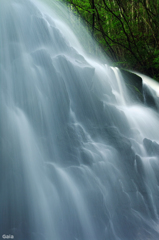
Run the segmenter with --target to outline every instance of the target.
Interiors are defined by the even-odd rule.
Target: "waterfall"
[[[54,5],[57,10],[52,10],[41,2],[34,0],[0,0],[0,233],[3,238],[12,238],[19,240],[159,240],[159,114],[157,110],[139,102],[137,103],[128,98],[129,94],[118,69],[113,71],[111,67],[106,66],[91,58],[86,54],[72,30],[59,15],[65,13],[65,9],[55,1]],[[159,101],[156,95],[155,101]]]

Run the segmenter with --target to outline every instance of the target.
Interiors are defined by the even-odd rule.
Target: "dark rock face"
[[[145,138],[143,141],[144,147],[145,145],[146,150],[150,157],[151,156],[158,156],[159,158],[159,143],[158,145],[155,141],[151,141],[150,139]]]
[[[155,94],[155,91],[152,89],[148,88],[148,86],[144,84],[143,85],[143,90],[144,104],[148,106],[148,107],[155,108],[153,109],[158,110],[158,105],[156,104],[155,97],[154,98]]]
[[[134,102],[142,103],[146,106],[154,109],[158,111],[159,109],[159,105],[157,104],[158,100],[158,98],[156,95],[155,91],[147,85],[143,83],[143,81],[141,77],[134,73],[132,73],[126,70],[121,69],[120,71],[123,77],[128,90],[131,97]]]
[[[144,101],[142,91],[143,85],[142,78],[133,73],[130,72],[126,70],[120,69],[122,70],[120,70],[124,79],[126,85],[131,94],[134,101],[142,102]]]

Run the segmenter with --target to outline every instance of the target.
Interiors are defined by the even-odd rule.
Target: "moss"
[[[122,75],[128,90],[129,90],[129,92],[132,97],[135,101],[138,101],[143,102],[143,96],[142,91],[143,93],[143,87],[142,78],[135,74],[124,69],[120,69]]]

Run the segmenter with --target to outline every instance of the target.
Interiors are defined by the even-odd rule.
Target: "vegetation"
[[[131,1],[123,0],[87,0],[83,1],[79,0],[63,0],[69,7],[71,11],[75,13],[78,17],[84,20],[92,36],[99,44],[106,53],[115,63],[116,66],[137,70],[159,80],[159,0],[129,0]],[[95,48],[91,47],[92,54]]]

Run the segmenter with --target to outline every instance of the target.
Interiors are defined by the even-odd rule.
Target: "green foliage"
[[[116,66],[122,66],[144,72],[152,76],[159,76],[159,41],[158,43],[159,35],[159,0],[133,0],[129,1],[125,0],[87,0],[83,1],[79,0],[65,0],[70,6],[71,11],[75,13],[80,18],[84,20],[91,34],[97,41],[109,57],[114,61]],[[94,47],[90,47],[90,51],[94,53]]]
[[[159,69],[159,49],[158,49],[156,50],[155,50],[154,54],[154,58],[153,63],[155,68],[158,69]]]
[[[156,49],[154,53],[153,66],[155,70],[154,77],[153,75],[154,79],[157,79],[155,80],[159,81],[159,51],[157,48],[157,51]]]

